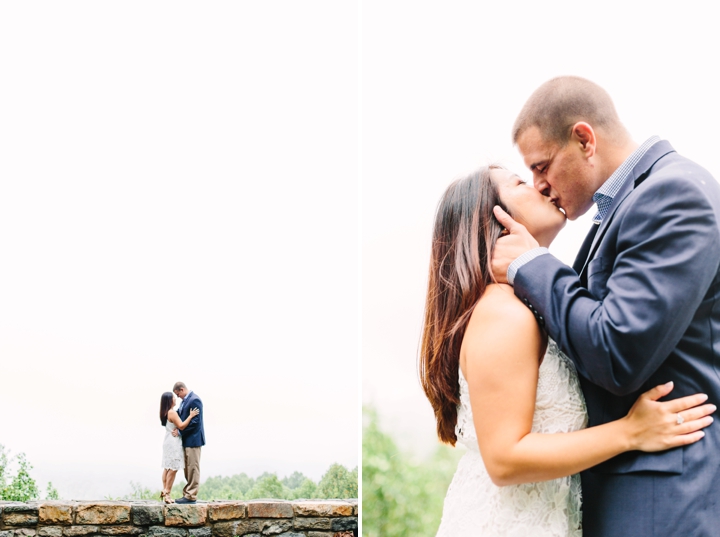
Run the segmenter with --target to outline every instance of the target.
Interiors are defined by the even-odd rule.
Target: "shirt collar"
[[[640,160],[651,147],[660,140],[660,136],[651,136],[642,144],[629,156],[625,160],[594,194],[592,199],[596,203],[598,211],[593,218],[593,224],[600,224],[607,214],[614,199],[630,173]]]

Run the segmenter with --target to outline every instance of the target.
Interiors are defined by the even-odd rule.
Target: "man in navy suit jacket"
[[[202,400],[193,392],[188,390],[185,384],[181,382],[176,382],[172,391],[183,400],[178,410],[179,417],[183,421],[188,418],[191,409],[196,408],[201,412],[194,417],[183,431],[178,431],[181,435],[185,460],[184,474],[187,483],[183,490],[183,497],[176,500],[176,503],[195,503],[199,489],[200,479],[200,460],[201,448],[205,443],[204,427],[203,422],[204,414]]]
[[[515,124],[513,138],[533,175],[535,188],[552,199],[572,221],[596,204],[599,211],[572,269],[538,246],[526,230],[497,208],[495,214],[511,234],[498,240],[493,259],[493,272],[498,281],[514,284],[515,293],[534,313],[539,323],[576,364],[587,404],[590,426],[624,417],[639,394],[659,384],[674,381],[673,398],[700,392],[708,394],[708,404],[720,402],[720,185],[704,168],[677,154],[669,143],[653,136],[642,144],[635,143],[620,122],[609,95],[594,83],[577,77],[559,77],[544,84],[528,99]],[[658,453],[627,452],[582,473],[583,499],[583,533],[585,537],[663,537],[720,535],[720,428],[711,425],[700,442]],[[678,416],[678,435],[683,434],[682,415]]]

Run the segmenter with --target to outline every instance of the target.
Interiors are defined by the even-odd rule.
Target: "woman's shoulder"
[[[514,345],[536,345],[535,339],[540,336],[540,330],[533,314],[514,294],[513,287],[503,284],[490,284],[483,295],[475,306],[466,330],[463,344],[468,350],[475,349],[481,349],[485,354],[490,346],[496,345],[504,349]]]
[[[506,322],[510,317],[514,322],[535,324],[534,316],[521,300],[515,296],[513,287],[506,284],[489,284],[482,296],[474,308],[472,316],[482,318],[483,324],[488,323],[493,324]]]
[[[543,355],[545,342],[541,331],[533,314],[515,295],[512,286],[500,284],[491,284],[486,290],[474,309],[463,337],[460,354],[461,368],[470,374],[479,366],[483,369],[483,374],[487,374],[488,370],[498,371],[506,371],[506,366],[510,363],[524,367],[530,364],[537,364]],[[508,356],[514,357],[514,360],[507,361]]]

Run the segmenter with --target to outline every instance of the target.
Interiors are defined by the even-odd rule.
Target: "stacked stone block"
[[[127,501],[79,502],[53,501],[23,503],[13,502],[0,502],[0,537],[91,537],[114,536],[165,537],[265,537],[269,536],[288,537],[358,537],[358,500],[306,500],[294,501],[258,500],[254,501],[222,501],[204,502],[188,505],[166,504],[150,501]]]

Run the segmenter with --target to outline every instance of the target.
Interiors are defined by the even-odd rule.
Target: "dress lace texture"
[[[445,498],[442,521],[436,537],[529,537],[581,537],[581,495],[579,474],[548,481],[500,487],[493,484],[486,470],[479,451],[470,402],[468,385],[461,371],[459,375],[460,397],[456,429],[458,441],[469,449],[461,459]],[[554,341],[549,341],[548,348],[540,367],[532,431],[539,433],[569,432],[587,427],[587,413],[574,365],[558,348]]]
[[[163,446],[162,462],[162,466],[164,469],[175,470],[180,470],[184,468],[184,455],[181,437],[172,437],[172,431],[176,429],[176,426],[168,420],[165,426],[166,430]]]

